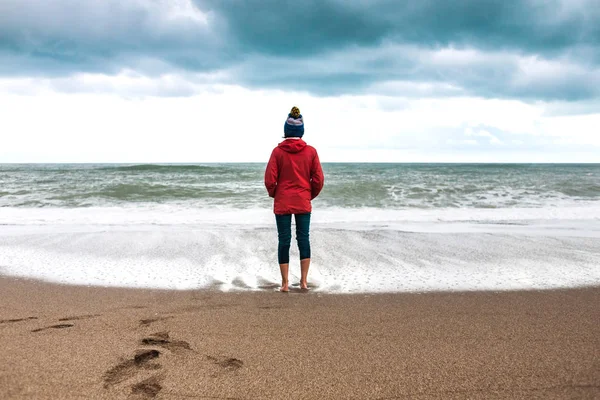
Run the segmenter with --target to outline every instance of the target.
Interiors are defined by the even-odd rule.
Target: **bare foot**
[[[289,289],[288,284],[285,284],[281,286],[280,291],[281,292],[289,292]]]
[[[309,290],[308,286],[306,282],[300,282],[300,289],[303,290]]]

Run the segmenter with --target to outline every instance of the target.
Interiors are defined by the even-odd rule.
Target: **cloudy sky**
[[[391,0],[0,0],[0,162],[183,162],[266,161],[273,147],[281,140],[285,115],[294,104],[301,109],[306,122],[305,140],[317,148],[323,161],[450,162],[600,162],[600,0],[423,0],[407,2]]]

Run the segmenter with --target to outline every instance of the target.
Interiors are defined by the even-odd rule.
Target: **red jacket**
[[[270,196],[275,198],[274,203],[274,214],[300,214],[312,212],[311,202],[322,190],[324,182],[324,177],[316,149],[308,145],[301,139],[287,139],[279,144],[273,151],[265,171],[265,185]]]

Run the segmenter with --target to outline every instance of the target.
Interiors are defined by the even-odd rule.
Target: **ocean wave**
[[[271,226],[273,222],[273,212],[270,203],[261,208],[253,207],[241,208],[223,205],[219,206],[194,206],[186,203],[174,204],[138,203],[125,207],[103,206],[93,206],[68,208],[47,206],[43,207],[0,207],[0,224],[23,225],[131,225],[164,225],[183,226],[212,224],[225,227],[230,226]],[[410,209],[397,210],[365,207],[361,208],[317,207],[313,208],[313,223],[330,224],[346,227],[352,226],[361,228],[384,224],[401,227],[405,224],[416,223],[471,223],[514,221],[595,221],[600,220],[600,203],[582,203],[576,206],[533,208],[480,208],[476,209],[460,208]]]
[[[532,166],[464,165],[434,166],[394,164],[324,164],[325,186],[315,203],[320,207],[335,208],[379,208],[388,210],[464,208],[541,208],[571,206],[583,202],[595,201],[600,203],[600,167],[587,165],[573,166]],[[89,165],[68,165],[22,166],[18,168],[0,166],[0,188],[0,207],[26,207],[32,204],[55,207],[128,206],[132,203],[175,203],[186,202],[193,207],[233,206],[241,209],[267,206],[270,200],[263,185],[264,164],[221,164],[207,165],[185,164],[151,164],[115,165],[93,164]]]
[[[137,164],[133,165],[126,165],[104,166],[97,168],[98,170],[111,171],[116,171],[133,172],[137,171],[142,172],[184,172],[188,171],[197,172],[215,172],[227,169],[217,165],[213,166],[188,164]]]
[[[600,284],[600,243],[597,238],[532,236],[470,233],[410,233],[386,230],[356,231],[314,228],[311,234],[313,254],[309,282],[314,290],[337,293],[484,290],[546,289]],[[25,234],[0,235],[0,273],[68,284],[179,289],[217,288],[223,290],[259,290],[265,286],[276,287],[280,279],[277,261],[277,236],[274,224],[268,229],[216,227],[190,230],[173,227],[151,227],[146,229],[56,230],[28,229]],[[298,282],[299,265],[297,248],[291,246],[291,282]]]

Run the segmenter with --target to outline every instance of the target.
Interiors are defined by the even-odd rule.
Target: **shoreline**
[[[272,398],[314,399],[439,398],[594,398],[600,395],[600,287],[538,291],[394,293],[376,294],[353,294],[249,292],[181,291],[69,286],[1,276],[0,337],[4,345],[4,362],[0,364],[0,398],[142,398],[234,398],[239,399]]]

